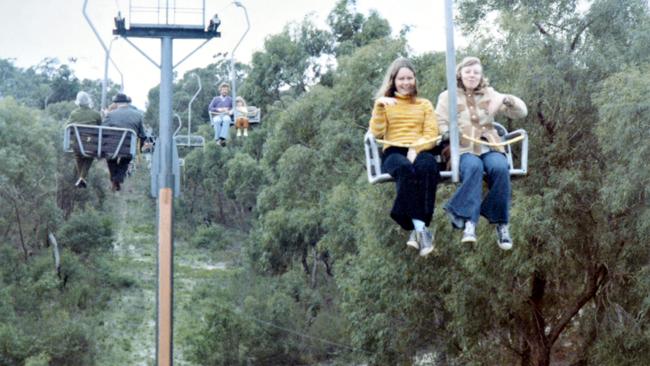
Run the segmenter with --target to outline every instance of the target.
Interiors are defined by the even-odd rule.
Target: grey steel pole
[[[453,0],[445,0],[446,36],[446,72],[448,96],[449,126],[449,133],[451,152],[451,156],[452,182],[459,182],[459,137],[457,119],[457,89],[455,72],[456,62],[455,57],[454,34],[453,11]]]
[[[107,90],[108,67],[108,66],[110,54],[110,45],[109,47],[105,52],[104,73],[103,79],[102,81],[101,102],[101,106],[100,106],[102,111],[106,109],[107,104],[106,100]],[[112,43],[111,41],[111,45],[112,47]]]
[[[202,90],[202,86],[200,77],[195,73],[192,73],[192,77],[193,75],[197,80],[199,88],[198,89],[193,96],[188,104],[188,132],[187,141],[188,147],[190,144],[191,125],[192,115],[192,104],[201,91]]]
[[[232,82],[232,93],[233,109],[233,113],[235,112],[234,109],[236,106],[235,100],[237,95],[236,80],[235,64],[233,55],[232,57],[231,55],[230,64],[230,78]]]
[[[115,69],[120,75],[121,84],[120,85],[120,92],[124,92],[125,87],[123,74],[122,72],[115,62],[111,56],[110,58],[110,54],[112,51],[112,42],[118,39],[118,37],[114,37],[111,41],[111,44],[109,48],[109,59],[111,63]]]
[[[231,53],[231,59],[230,76],[232,83],[232,92],[233,108],[237,107],[235,102],[237,95],[236,83],[235,60],[235,52],[248,32],[250,28],[250,24],[248,15],[246,7],[239,1],[232,1],[237,7],[241,7],[244,11],[247,24],[247,28],[246,30],[236,45],[233,49]]]
[[[112,48],[113,43],[116,38],[112,38],[107,49],[105,51],[104,74],[102,82],[101,105],[101,110],[104,110],[107,106],[107,99],[108,75],[108,71],[109,61],[112,61],[110,55]]]
[[[107,59],[105,61],[105,71],[104,80],[102,84],[102,90],[101,107],[102,109],[106,107],[105,103],[106,95],[106,89],[107,67],[109,51],[93,24],[86,11],[88,0],[84,0],[84,3],[82,7],[82,12],[84,17],[94,33],[100,44],[105,51],[107,55]]]
[[[157,329],[157,366],[171,366],[173,361],[173,226],[173,194],[174,180],[172,165],[172,88],[173,77],[172,56],[172,37],[166,36],[161,38],[161,69],[160,102],[159,112],[160,116],[160,129],[159,148],[161,149],[160,170],[158,181],[159,192],[158,197],[158,268]]]

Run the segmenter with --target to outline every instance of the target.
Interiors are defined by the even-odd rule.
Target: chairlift
[[[446,69],[447,89],[449,93],[449,137],[450,157],[449,162],[452,170],[441,170],[440,175],[443,179],[447,178],[455,183],[459,182],[459,164],[460,160],[459,147],[460,136],[456,115],[456,85],[455,70],[456,66],[455,57],[453,12],[453,0],[445,0],[446,50]],[[525,130],[519,129],[510,133],[500,123],[492,122],[502,140],[498,143],[491,143],[462,135],[464,139],[489,147],[503,146],[505,150],[511,176],[521,176],[527,174],[528,156],[528,136]],[[364,147],[366,158],[366,166],[369,183],[373,184],[394,180],[391,176],[381,170],[381,156],[377,144],[378,142],[369,130],[364,136]],[[511,145],[517,142],[521,142],[521,150],[519,154],[519,165],[515,166]]]
[[[165,2],[163,6],[160,1],[153,7],[149,2],[129,0],[128,29],[126,19],[118,12],[113,33],[122,37],[161,71],[160,94],[160,133],[158,144],[154,150],[151,179],[151,194],[158,199],[158,262],[157,331],[155,360],[157,364],[172,364],[173,336],[173,254],[174,240],[173,231],[174,217],[173,212],[174,200],[180,193],[180,167],[175,139],[171,133],[172,127],[173,70],[213,38],[220,37],[219,27],[220,23],[219,17],[215,14],[206,29],[206,11],[205,0],[201,1],[201,6],[176,8],[176,3]],[[161,50],[160,65],[127,38],[156,38],[161,40]],[[173,62],[173,43],[174,39],[204,39],[204,42],[175,64]],[[85,18],[105,50],[107,50],[86,11],[88,0],[84,0],[82,11]],[[153,16],[156,22],[137,20],[133,16],[143,12]],[[131,140],[131,147],[135,153],[135,141]],[[144,6],[138,6],[134,3],[140,3]],[[186,19],[188,12],[191,17]]]
[[[505,152],[511,177],[527,175],[528,163],[528,135],[525,130],[520,129],[510,132],[502,125],[496,122],[492,122],[502,140],[499,144],[491,144],[486,141],[478,140],[472,140],[473,142],[489,146],[489,147],[502,146],[505,148]],[[391,175],[381,170],[381,154],[378,146],[379,142],[369,130],[365,135],[364,140],[364,147],[366,159],[366,166],[368,179],[369,183],[373,184],[386,182],[395,180]],[[515,166],[515,159],[513,156],[512,145],[521,141],[517,164]],[[446,179],[452,178],[452,170],[441,170],[440,173],[441,178]],[[439,164],[446,164],[446,162],[441,160],[441,156],[437,156]],[[467,136],[463,135],[463,138],[472,139]]]
[[[246,117],[248,118],[250,124],[259,124],[261,121],[261,109],[257,107],[253,106],[247,106],[247,113]],[[235,119],[241,116],[241,113],[239,112],[235,109]]]
[[[259,124],[261,121],[261,109],[257,107],[253,106],[247,106],[247,112],[246,116],[249,120],[249,124]],[[225,112],[219,112],[209,111],[210,121],[212,121],[215,116],[222,116],[228,113]],[[242,113],[235,110],[234,113],[234,118],[231,118],[230,126],[233,126],[237,118],[242,117]],[[229,114],[228,115],[233,116]]]
[[[174,139],[179,147],[205,147],[205,140],[203,136],[197,135],[192,135],[191,132],[192,123],[191,125],[192,115],[192,104],[202,89],[201,81],[198,75],[194,73],[191,74],[197,79],[198,83],[198,89],[195,93],[191,99],[188,104],[188,130],[186,135],[179,135],[178,133],[182,126],[182,122],[179,115],[175,114],[175,115],[179,121],[179,126],[174,133]]]
[[[116,127],[89,125],[76,123],[66,124],[64,132],[63,148],[65,152],[72,152],[87,157],[111,159],[115,159],[121,157],[126,157],[135,158],[137,150],[137,134],[134,130],[130,129]]]
[[[189,130],[187,135],[183,134],[178,135],[178,133],[182,127],[182,119],[178,113],[174,113],[175,118],[178,120],[179,126],[175,131],[173,135],[175,143],[179,147],[204,147],[205,143],[205,139],[199,135],[193,135],[189,134]]]

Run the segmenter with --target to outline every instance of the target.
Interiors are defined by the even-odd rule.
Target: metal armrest
[[[369,183],[373,184],[385,182],[393,180],[393,177],[389,174],[381,172],[381,157],[375,136],[369,131],[367,131],[364,137],[364,148],[366,159],[366,166],[368,179]]]

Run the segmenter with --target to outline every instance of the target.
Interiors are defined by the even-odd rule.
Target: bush
[[[103,251],[107,251],[111,249],[114,235],[114,224],[112,220],[109,216],[101,214],[93,210],[88,210],[76,213],[72,215],[68,221],[64,224],[59,233],[60,241],[62,246],[78,254],[87,255],[96,250]]]
[[[190,240],[191,245],[196,248],[216,250],[224,250],[231,243],[227,240],[227,236],[223,227],[219,225],[212,225],[208,226],[200,226]]]

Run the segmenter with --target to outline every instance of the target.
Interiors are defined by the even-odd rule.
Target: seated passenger
[[[219,145],[224,146],[229,135],[229,128],[232,121],[230,116],[232,113],[233,103],[232,98],[228,95],[230,91],[230,86],[226,83],[222,83],[219,88],[221,94],[213,98],[208,108],[215,133],[214,139],[218,142]]]
[[[484,76],[481,61],[475,57],[466,57],[456,66],[458,129],[460,133],[459,146],[459,169],[461,184],[444,208],[454,228],[463,231],[461,242],[477,242],[475,230],[481,215],[496,226],[497,244],[503,250],[512,249],[513,241],[509,232],[509,212],[511,200],[511,185],[508,161],[503,147],[489,147],[480,142],[497,143],[501,140],[493,124],[495,115],[500,114],[512,119],[525,117],[528,109],[522,99],[510,94],[503,94],[490,87],[487,80]],[[444,91],[439,95],[436,112],[441,133],[449,133],[449,91]],[[484,172],[487,183],[487,195],[483,194]]]
[[[146,137],[143,125],[143,115],[138,111],[130,107],[130,103],[131,99],[123,93],[117,93],[113,99],[116,108],[108,113],[102,124],[102,125],[112,127],[126,128],[134,130],[137,134],[144,149],[147,146],[144,144]],[[116,159],[107,159],[107,164],[109,169],[112,185],[111,191],[119,191],[126,175],[131,159],[130,157],[119,157]]]
[[[427,228],[431,221],[435,204],[436,189],[439,179],[439,170],[433,153],[434,143],[438,137],[438,126],[431,101],[418,97],[417,83],[414,66],[408,59],[398,58],[389,67],[383,83],[376,97],[369,125],[370,132],[377,138],[385,139],[382,160],[382,170],[388,173],[395,179],[397,192],[390,214],[391,218],[405,230],[412,231],[406,244],[417,249],[422,257],[434,251],[433,235]]]
[[[235,126],[237,132],[236,135],[238,137],[242,136],[248,136],[249,121],[248,114],[248,109],[245,100],[241,97],[236,97],[236,101],[235,114],[236,117]]]
[[[77,93],[75,104],[79,107],[72,111],[68,119],[68,123],[75,123],[91,125],[101,125],[101,115],[96,111],[92,109],[92,100],[89,94],[83,91]],[[75,186],[79,188],[84,188],[87,186],[86,177],[94,159],[93,157],[85,157],[78,152],[75,157],[76,161],[77,180],[76,181]]]

